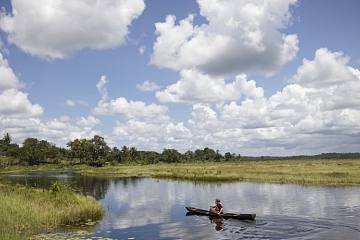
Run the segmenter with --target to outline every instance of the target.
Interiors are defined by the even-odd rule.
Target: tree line
[[[170,163],[178,163],[187,162],[206,161],[210,162],[215,161],[259,160],[288,160],[311,159],[360,159],[360,153],[324,153],[310,156],[304,155],[279,157],[273,156],[245,157],[238,154],[227,152],[223,155],[219,151],[207,147],[203,149],[198,149],[194,151],[188,151],[181,153],[175,149],[165,149],[160,153],[153,151],[141,151],[134,147],[130,147],[124,146],[120,148],[109,146],[103,137],[96,135],[92,139],[81,138],[68,142],[66,148],[60,147],[45,140],[40,140],[36,138],[28,138],[24,140],[21,146],[13,142],[10,135],[7,132],[0,141],[0,167],[19,164],[32,165],[36,165],[46,163],[86,164],[91,166],[98,167],[108,164],[143,164]]]
[[[153,151],[141,151],[133,147],[124,146],[120,148],[109,146],[103,137],[96,135],[92,139],[81,138],[68,142],[66,148],[60,147],[45,140],[40,140],[36,138],[29,138],[25,139],[21,146],[12,142],[11,137],[7,132],[0,141],[0,156],[11,157],[12,164],[17,164],[36,165],[46,163],[60,163],[64,162],[72,164],[85,164],[98,167],[105,165],[106,163],[113,164],[129,164],[133,163],[142,164],[154,164],[162,162],[167,163],[174,163],[200,161],[229,161],[242,159],[240,155],[228,152],[223,155],[218,151],[210,148],[198,149],[194,151],[189,151],[181,153],[175,149],[165,149],[160,153]]]

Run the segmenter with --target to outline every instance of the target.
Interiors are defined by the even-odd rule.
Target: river
[[[316,187],[286,184],[275,184],[240,182],[234,183],[197,183],[188,181],[160,180],[149,178],[130,178],[108,179],[93,177],[81,176],[73,173],[49,172],[24,174],[11,174],[4,177],[8,181],[44,188],[50,186],[56,179],[70,184],[81,193],[93,196],[100,201],[106,210],[105,217],[83,238],[98,239],[102,238],[117,239],[259,239],[360,239],[360,187]],[[226,220],[222,221],[212,220],[205,216],[186,216],[185,206],[191,206],[201,208],[208,208],[215,198],[221,198],[227,212],[257,213],[256,221]],[[62,230],[62,234],[71,234],[71,232]]]

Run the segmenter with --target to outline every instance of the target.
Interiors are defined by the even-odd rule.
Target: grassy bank
[[[9,185],[0,183],[0,239],[25,239],[29,236],[35,233],[48,230],[65,225],[72,225],[86,222],[90,219],[93,221],[101,218],[103,214],[103,208],[95,199],[79,195],[74,193],[70,190],[57,187],[51,191],[44,191],[36,189],[19,186]]]
[[[76,170],[85,175],[97,175],[111,177],[118,176],[122,177],[137,176],[149,176],[157,178],[164,178],[188,180],[203,181],[245,181],[258,182],[281,183],[291,183],[307,185],[342,186],[360,185],[360,160],[292,160],[286,161],[282,160],[272,161],[243,161],[226,163],[222,162],[218,163],[167,164],[163,164],[138,166],[108,166],[101,168],[94,168],[82,166]]]
[[[165,178],[202,181],[245,181],[258,182],[281,183],[291,183],[307,185],[342,186],[360,185],[360,160],[325,160],[320,159],[316,160],[276,160],[225,162],[219,162],[171,164],[135,165],[128,165],[108,166],[97,168],[82,165],[68,166],[64,169],[75,171],[85,175],[93,175],[105,177],[130,177],[149,176],[157,178]],[[5,172],[48,170],[58,170],[63,168],[55,165],[43,165],[43,166],[27,168],[28,167],[11,167],[0,171]]]

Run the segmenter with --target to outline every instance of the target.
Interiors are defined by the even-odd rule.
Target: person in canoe
[[[209,211],[213,213],[220,214],[218,215],[223,214],[224,210],[223,206],[220,200],[221,199],[216,199],[215,201],[215,205],[211,206],[210,207]]]

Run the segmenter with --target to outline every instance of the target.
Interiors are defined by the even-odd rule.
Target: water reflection
[[[100,200],[106,210],[105,217],[89,237],[100,237],[118,239],[126,239],[132,237],[136,239],[240,239],[244,238],[257,239],[357,239],[360,234],[360,187],[342,188],[308,187],[296,185],[260,184],[243,182],[239,183],[215,184],[196,184],[188,182],[165,180],[158,180],[147,178],[135,178],[111,180],[92,177],[85,177],[72,174],[63,174],[47,173],[40,176],[27,175],[26,182],[36,182],[37,186],[49,184],[55,179],[72,183],[82,192],[93,196]],[[221,198],[226,210],[230,212],[257,213],[257,221],[248,221],[213,219],[202,216],[186,216],[184,205],[202,208],[207,208],[215,198]],[[20,176],[12,177],[13,181],[20,181]]]

